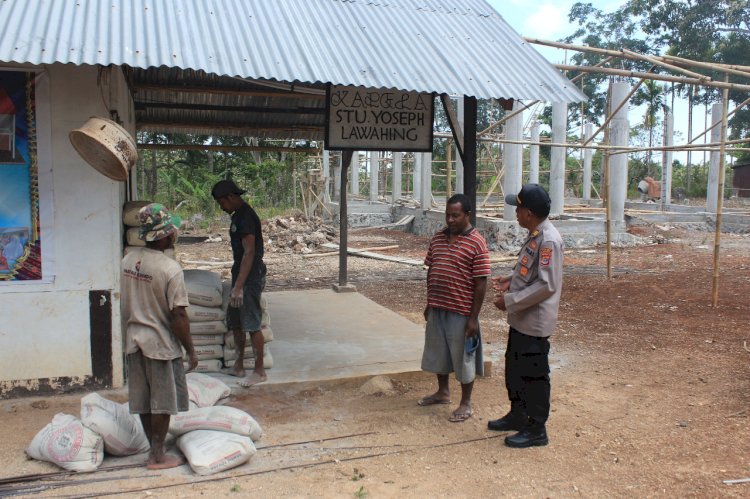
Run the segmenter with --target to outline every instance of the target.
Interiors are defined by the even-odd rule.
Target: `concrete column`
[[[462,159],[458,152],[458,148],[456,148],[455,161],[455,168],[456,180],[454,193],[464,193],[464,168]],[[464,102],[462,96],[457,99],[457,107],[456,112],[459,125],[460,133],[463,134],[465,129],[464,122]]]
[[[330,152],[327,150],[322,150],[322,169],[323,189],[323,193],[321,197],[324,201],[328,201],[330,198]]]
[[[413,155],[413,165],[412,182],[413,186],[412,193],[412,198],[415,200],[420,200],[421,193],[422,171],[422,159],[420,153],[415,152]]]
[[[350,193],[353,195],[359,195],[359,186],[360,166],[359,151],[354,151],[352,156],[350,184]]]
[[[583,167],[582,190],[582,200],[587,201],[591,199],[592,164],[593,150],[591,149],[584,149]],[[586,123],[585,126],[584,140],[588,141],[593,134],[593,123]]]
[[[539,183],[539,145],[530,145],[530,166],[529,183]],[[540,132],[539,127],[541,126],[537,120],[532,125],[530,130],[532,142],[539,142]]]
[[[661,202],[663,206],[667,206],[671,204],[672,173],[673,151],[669,150],[663,153],[662,175],[661,198]],[[665,118],[665,128],[664,145],[668,147],[673,145],[674,139],[674,120],[673,115],[670,111]]]
[[[507,194],[514,194],[519,192],[522,184],[522,147],[520,144],[504,143],[503,166],[504,171],[503,182],[503,191]],[[506,121],[505,135],[508,140],[520,140],[522,136],[523,117],[522,112]],[[514,220],[515,216],[515,206],[511,205],[505,205],[503,215],[504,220]],[[520,108],[519,103],[515,100],[512,111],[515,111]]]
[[[616,154],[609,157],[609,174],[611,219],[615,222],[624,222],[624,211],[627,194],[628,166],[628,154]],[[609,138],[611,146],[627,146],[629,137],[629,125],[627,116],[629,105],[624,105],[611,121]],[[625,98],[630,90],[630,83],[619,81],[612,84],[612,107],[616,108]]]
[[[720,151],[711,151],[710,156],[707,186],[707,198],[706,211],[710,213],[716,213],[718,205],[718,188],[720,168]],[[714,103],[711,109],[711,124],[713,127],[710,134],[710,141],[717,144],[721,139],[722,104],[723,103]]]
[[[378,186],[379,182],[378,174],[379,170],[378,165],[378,155],[372,151],[367,151],[366,156],[367,170],[369,173],[369,201],[378,201]]]
[[[340,199],[341,172],[342,153],[339,153],[338,158],[337,164],[334,168],[334,180],[333,184],[334,198],[336,199]]]
[[[565,189],[565,177],[566,147],[551,147],[551,156],[549,192],[551,200],[551,215],[558,215],[563,213]],[[552,108],[552,134],[551,138],[553,143],[564,143],[567,139],[567,103],[553,103]]]
[[[421,165],[421,194],[419,198],[422,209],[430,209],[432,205],[432,153],[416,153],[421,157],[420,161]]]
[[[403,154],[400,152],[393,152],[393,177],[392,200],[394,202],[402,197],[402,160]]]

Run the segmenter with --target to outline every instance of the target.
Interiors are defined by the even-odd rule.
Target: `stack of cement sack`
[[[124,204],[123,209],[123,222],[126,227],[125,236],[126,245],[124,249],[124,255],[136,247],[144,247],[147,243],[139,238],[140,223],[139,218],[139,210],[152,202],[148,201],[129,201]],[[174,260],[175,256],[174,249],[167,249],[164,253]]]
[[[273,358],[270,351],[268,343],[273,340],[273,332],[270,326],[270,317],[267,310],[267,303],[264,297],[261,295],[261,306],[262,314],[261,329],[264,339],[264,369],[268,369],[273,367]],[[223,353],[224,365],[231,368],[235,363],[238,355],[233,334],[231,331],[226,334]],[[254,368],[254,364],[255,360],[249,331],[245,336],[244,368]],[[228,302],[228,295],[231,290],[231,283],[228,281],[224,281],[224,286],[225,302]]]
[[[169,432],[178,438],[177,445],[187,459],[193,471],[200,475],[208,475],[236,467],[250,460],[256,451],[254,443],[262,436],[262,429],[252,416],[239,409],[227,406],[214,406],[223,398],[229,396],[230,388],[221,381],[201,373],[188,373],[186,376],[191,405],[191,409],[171,418]]]
[[[226,313],[223,304],[222,283],[220,274],[205,270],[184,270],[184,276],[188,294],[189,305],[187,312],[190,323],[190,329],[198,362],[197,372],[220,372],[222,364],[224,336],[227,331],[225,320]]]

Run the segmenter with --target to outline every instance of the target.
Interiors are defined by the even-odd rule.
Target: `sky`
[[[558,40],[573,33],[578,27],[568,21],[568,15],[572,6],[576,2],[571,0],[553,1],[543,0],[539,1],[519,0],[487,0],[519,34],[527,37],[551,40]],[[687,104],[675,102],[674,119],[676,135],[674,139],[674,144],[685,143],[687,135]],[[574,52],[536,45],[533,47],[552,63],[564,63],[566,56],[570,57]],[[623,0],[582,0],[605,12],[611,12],[626,2]],[[693,134],[696,135],[703,131],[703,117],[702,108],[694,108],[694,119]],[[629,115],[630,126],[633,126],[643,121],[644,108],[631,108]],[[686,158],[684,153],[675,153],[674,158],[684,162]],[[693,162],[702,160],[702,153],[694,153]]]

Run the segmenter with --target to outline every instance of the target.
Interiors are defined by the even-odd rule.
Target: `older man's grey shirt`
[[[512,274],[509,291],[505,295],[505,303],[508,314],[509,325],[522,333],[530,336],[547,337],[553,334],[556,326],[562,285],[563,265],[563,242],[559,233],[549,220],[545,219],[528,237],[522,248]]]

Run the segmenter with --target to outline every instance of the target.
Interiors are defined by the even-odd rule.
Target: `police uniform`
[[[504,296],[510,329],[506,353],[505,382],[511,404],[511,413],[527,417],[531,427],[543,428],[549,415],[550,399],[550,385],[548,355],[550,346],[548,337],[555,331],[562,285],[563,245],[561,236],[549,220],[545,219],[535,230],[531,231],[520,252],[510,282],[510,287]]]

